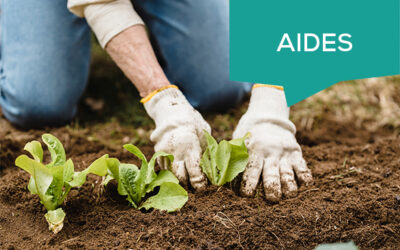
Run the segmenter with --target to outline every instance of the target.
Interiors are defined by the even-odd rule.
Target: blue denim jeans
[[[1,13],[0,92],[0,103],[3,113],[8,120],[21,127],[28,128],[49,125],[61,125],[71,120],[76,113],[78,100],[84,91],[88,78],[90,62],[90,30],[85,20],[75,16],[67,11],[67,0],[0,0]],[[201,110],[224,109],[237,104],[250,90],[251,84],[229,81],[229,13],[228,8],[229,0],[134,0],[133,4],[149,29],[154,49],[165,72],[172,83],[177,84],[194,107]]]

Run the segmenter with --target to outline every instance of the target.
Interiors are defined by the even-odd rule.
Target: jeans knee
[[[65,124],[69,122],[74,116],[76,112],[76,105],[68,106],[60,103],[44,102],[34,103],[28,100],[23,100],[19,102],[18,101],[19,105],[14,105],[12,106],[2,103],[2,110],[4,115],[10,122],[18,127],[26,129],[37,128],[48,126],[60,126]]]
[[[31,78],[31,82],[26,81],[23,85],[21,80],[30,79],[26,77],[18,78],[14,77],[12,82],[3,77],[0,83],[0,104],[3,114],[10,122],[19,127],[27,129],[48,126],[56,126],[63,125],[70,121],[74,116],[76,112],[76,105],[79,99],[81,92],[72,91],[68,91],[68,82],[59,82],[61,86],[65,84],[66,88],[58,88],[60,89],[49,87],[52,85],[51,81],[46,81],[50,86],[43,85],[41,86],[34,84],[29,84],[38,80],[40,80]]]

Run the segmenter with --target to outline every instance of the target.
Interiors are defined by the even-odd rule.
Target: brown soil
[[[3,134],[0,130],[0,187],[0,249],[36,249],[41,248],[60,249],[106,248],[221,248],[310,249],[321,243],[354,240],[358,246],[365,249],[370,248],[399,249],[400,243],[400,138],[395,132],[385,131],[373,134],[363,131],[358,131],[349,126],[332,123],[319,130],[312,132],[299,131],[298,138],[315,179],[315,185],[300,190],[298,197],[284,200],[277,204],[269,204],[263,199],[261,187],[255,198],[244,198],[239,196],[234,185],[218,188],[210,187],[203,193],[189,192],[189,202],[178,212],[169,214],[155,210],[148,212],[133,210],[125,200],[117,195],[115,185],[102,190],[99,185],[100,179],[92,175],[82,188],[72,191],[63,207],[67,214],[66,222],[62,231],[56,235],[49,232],[44,216],[45,211],[38,198],[30,194],[26,187],[29,175],[14,166],[13,161],[20,154],[25,143],[33,139],[39,139],[43,131],[20,132],[14,129],[3,129],[7,124],[0,118]],[[119,158],[123,161],[136,163],[131,155],[104,144],[90,141],[85,134],[77,134],[66,128],[45,130],[54,134],[65,144],[67,155],[73,159],[77,168],[82,169],[95,159],[106,153]],[[151,144],[143,147],[147,157],[152,154]]]

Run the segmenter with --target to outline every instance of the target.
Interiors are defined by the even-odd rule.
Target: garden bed
[[[19,131],[11,127],[4,119],[0,118],[0,249],[51,248],[81,249],[86,248],[195,248],[229,248],[310,249],[321,243],[353,240],[360,248],[376,248],[397,249],[400,243],[400,137],[393,131],[384,130],[374,133],[353,129],[348,125],[343,125],[332,121],[313,131],[300,131],[297,136],[302,146],[305,158],[312,170],[315,182],[313,186],[301,188],[297,198],[283,200],[278,204],[270,204],[265,201],[261,186],[255,198],[245,198],[238,195],[237,182],[220,188],[210,187],[200,194],[189,189],[189,202],[178,212],[170,214],[156,210],[148,212],[132,209],[124,198],[118,195],[115,184],[102,189],[100,177],[88,176],[88,182],[78,191],[72,190],[63,208],[67,215],[63,230],[55,235],[49,231],[44,215],[45,210],[36,196],[30,194],[26,187],[30,175],[14,166],[14,159],[22,153],[23,146],[30,140],[39,140],[42,133],[50,132],[58,137],[65,146],[67,156],[72,158],[78,170],[82,170],[99,157],[107,153],[125,162],[138,163],[132,155],[121,150],[126,136],[135,137],[131,130],[118,130],[122,136],[109,143],[108,130],[102,128],[104,135],[97,133],[97,140],[88,135],[90,127],[85,130],[76,130],[67,127],[43,130]],[[149,158],[153,153],[153,147],[149,142],[140,147]]]

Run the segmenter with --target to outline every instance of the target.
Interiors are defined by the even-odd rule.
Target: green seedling
[[[208,178],[213,185],[220,186],[232,181],[237,175],[244,171],[246,166],[248,162],[248,154],[247,149],[245,143],[245,139],[251,135],[247,134],[243,138],[235,139],[229,141],[223,140],[218,144],[216,140],[206,131],[204,131],[206,137],[207,143],[207,147],[202,157],[200,164],[201,168]]]
[[[65,212],[58,206],[62,205],[68,194],[72,188],[80,186],[85,183],[87,174],[92,173],[97,175],[104,176],[107,172],[92,165],[83,171],[79,172],[74,172],[74,165],[71,159],[67,160],[64,148],[60,141],[54,136],[50,134],[44,134],[42,137],[43,142],[46,144],[51,155],[51,162],[47,164],[43,164],[43,151],[41,143],[37,141],[32,141],[26,144],[24,149],[32,155],[33,159],[26,155],[22,155],[17,158],[15,162],[16,166],[28,172],[31,176],[29,181],[28,188],[31,193],[39,196],[41,202],[47,210],[45,217],[49,225],[49,229],[55,233],[57,233],[62,229],[65,216]]]
[[[139,169],[136,165],[132,164],[120,163],[118,159],[114,158],[109,158],[107,154],[98,159],[92,164],[99,169],[104,169],[109,172],[103,182],[106,186],[111,180],[115,179],[118,183],[118,193],[123,196],[127,196],[127,199],[133,207],[139,209],[144,208],[147,210],[151,208],[172,212],[181,208],[188,201],[188,195],[185,189],[179,185],[179,182],[173,173],[167,170],[163,170],[156,174],[154,168],[157,157],[164,157],[171,162],[173,161],[173,156],[163,152],[156,152],[148,163],[142,152],[135,146],[131,144],[127,144],[123,147],[141,160],[141,168]],[[160,187],[157,194],[148,198],[142,202],[146,195],[154,191],[156,187]]]

